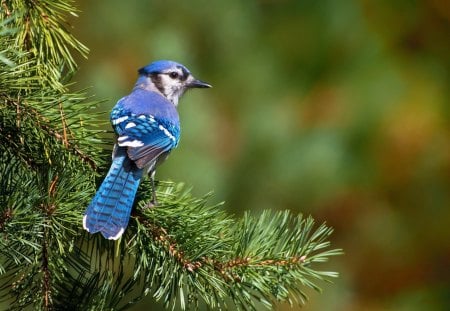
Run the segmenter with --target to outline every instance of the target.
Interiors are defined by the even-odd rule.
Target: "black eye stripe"
[[[188,75],[189,77],[189,72],[183,67],[181,68],[183,75],[183,80],[187,79]]]

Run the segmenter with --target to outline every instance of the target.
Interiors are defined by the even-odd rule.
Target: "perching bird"
[[[115,240],[120,238],[128,224],[135,196],[141,179],[144,173],[149,173],[153,190],[152,203],[156,205],[156,197],[154,183],[155,168],[167,157],[171,150],[177,146],[180,134],[180,126],[177,108],[179,98],[190,88],[208,88],[212,86],[207,83],[195,79],[186,67],[173,61],[159,60],[139,69],[139,77],[131,93],[118,101],[111,113],[110,119],[113,127],[118,137],[113,152],[113,162],[107,175],[87,209],[83,218],[83,227],[90,233],[100,232],[105,238]]]

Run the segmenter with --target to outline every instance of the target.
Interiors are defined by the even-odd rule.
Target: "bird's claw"
[[[150,209],[155,207],[159,204],[154,200],[152,200],[148,202],[144,207],[144,209],[146,209],[150,208]]]

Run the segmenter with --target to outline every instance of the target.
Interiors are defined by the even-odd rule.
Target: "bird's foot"
[[[157,206],[158,204],[156,200],[152,200],[148,202],[144,207],[144,209],[151,208],[153,208]]]

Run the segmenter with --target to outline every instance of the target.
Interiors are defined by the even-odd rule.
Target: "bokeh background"
[[[213,84],[213,89],[192,91],[181,101],[182,137],[180,146],[158,172],[157,178],[186,182],[198,196],[214,190],[214,202],[226,201],[226,208],[239,217],[245,210],[286,209],[312,215],[334,227],[333,246],[343,248],[346,254],[324,265],[323,269],[340,271],[341,275],[332,285],[322,284],[324,294],[310,293],[311,300],[302,310],[450,310],[450,3],[446,0],[415,1],[411,0],[312,1],[254,0],[171,1],[119,0],[99,1],[77,0],[81,16],[71,21],[75,35],[92,50],[88,59],[77,59],[80,67],[75,88],[91,87],[89,93],[106,100],[99,109],[109,111],[118,99],[129,92],[136,78],[136,69],[156,59],[173,59],[186,65],[197,77]],[[154,303],[150,298],[131,310],[151,310]],[[276,310],[293,310],[287,305],[280,304]]]

